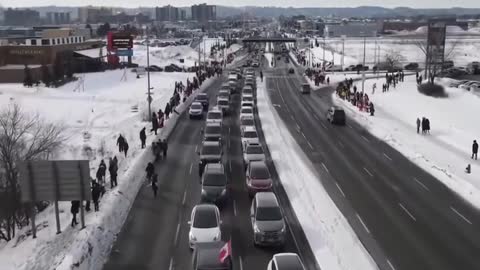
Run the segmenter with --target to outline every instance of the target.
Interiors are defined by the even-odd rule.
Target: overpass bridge
[[[276,38],[258,37],[254,37],[252,38],[247,38],[242,40],[243,43],[283,43],[287,43],[291,42],[296,43],[297,41],[297,39],[293,38]]]

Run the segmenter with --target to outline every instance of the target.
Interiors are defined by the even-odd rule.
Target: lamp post
[[[152,120],[151,117],[152,117],[151,108],[152,97],[151,96],[151,92],[150,75],[149,55],[149,43],[148,28],[149,27],[145,26],[146,39],[147,53],[147,78],[148,96],[147,100],[148,104],[148,119]]]
[[[364,93],[365,77],[365,69],[366,53],[366,35],[367,34],[363,33],[364,35],[363,58],[362,75],[362,93]]]

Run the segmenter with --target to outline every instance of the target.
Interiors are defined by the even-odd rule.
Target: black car
[[[346,115],[344,110],[340,108],[336,107],[331,107],[327,112],[327,119],[330,123],[334,124],[345,125],[346,123]]]
[[[208,110],[209,105],[209,101],[208,97],[206,93],[200,93],[195,97],[195,101],[198,102],[199,102],[203,105],[203,109],[205,110]]]
[[[201,198],[202,202],[218,204],[220,206],[224,203],[227,197],[227,177],[223,165],[219,163],[211,163],[206,165],[204,172],[201,179]]]
[[[288,72],[291,74],[293,74],[294,73],[294,69],[293,68],[289,68]]]
[[[206,164],[211,163],[218,163],[222,161],[222,155],[223,155],[221,143],[217,141],[216,142],[212,141],[203,141],[202,147],[198,154],[199,154],[200,158],[200,163]]]
[[[419,68],[419,64],[414,62],[413,62],[411,63],[410,63],[404,66],[404,69],[407,70],[415,70]]]
[[[196,244],[192,257],[192,270],[232,270],[232,260],[229,255],[224,261],[220,260],[219,256],[222,252],[222,248],[229,246],[224,242],[219,241],[215,242],[200,242]]]

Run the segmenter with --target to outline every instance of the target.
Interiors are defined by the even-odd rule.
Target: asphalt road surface
[[[307,95],[300,94],[299,86],[305,79],[297,74],[287,74],[288,65],[283,61],[277,61],[276,68],[263,71],[266,77],[268,93],[277,111],[296,140],[310,159],[321,176],[321,181],[336,204],[346,217],[364,245],[381,269],[411,270],[416,269],[450,270],[455,269],[469,270],[480,269],[480,261],[478,257],[480,253],[480,216],[478,211],[460,198],[435,178],[421,169],[385,143],[378,140],[357,124],[347,119],[347,126],[334,126],[327,122],[325,115],[326,111],[332,104],[331,96],[334,88],[326,87]]]
[[[185,113],[179,121],[169,140],[168,158],[155,164],[159,179],[159,196],[154,198],[151,188],[146,183],[141,189],[133,205],[123,229],[118,236],[104,269],[109,270],[177,269],[182,270],[191,269],[191,251],[188,245],[188,235],[191,210],[200,200],[201,187],[199,181],[197,151],[202,143],[200,131],[204,124],[204,120],[189,120]],[[230,179],[229,200],[221,210],[223,223],[222,228],[222,237],[225,242],[232,237],[232,242],[234,269],[265,269],[273,254],[280,252],[295,252],[300,254],[308,269],[318,269],[308,244],[281,186],[275,185],[276,192],[288,221],[288,233],[285,247],[281,249],[259,248],[253,246],[253,235],[249,214],[251,203],[245,185],[245,172],[243,167],[238,119],[240,96],[236,95],[234,99],[234,112],[224,120],[224,137],[225,141],[223,163]],[[215,102],[215,95],[226,76],[212,84],[208,91],[211,107]],[[273,165],[269,162],[274,179],[278,183]]]

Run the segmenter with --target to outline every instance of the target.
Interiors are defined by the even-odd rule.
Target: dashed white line
[[[295,120],[295,119],[291,113],[290,115],[291,119],[294,120]]]
[[[307,142],[309,146],[313,151],[314,149],[314,148],[311,143],[307,140]]]
[[[342,189],[339,185],[338,183],[335,183],[337,187],[342,195],[342,196],[346,198],[346,196]]]
[[[173,270],[174,269],[173,262],[173,257],[171,257],[169,266],[169,270]]]
[[[352,129],[354,128],[350,125],[348,124],[347,123],[347,127],[351,128]]]
[[[297,122],[296,125],[296,126],[299,131],[301,129],[299,125],[298,124]]]
[[[192,162],[189,169],[189,174],[191,175],[192,174],[193,164]]]
[[[320,118],[315,114],[313,114],[313,115],[316,120],[320,121]],[[324,124],[322,123],[321,123],[322,125]]]
[[[373,175],[369,170],[364,167],[363,170],[372,177],[373,177]]]
[[[196,145],[195,150],[195,152],[198,152],[198,145]]]
[[[368,142],[370,141],[365,137],[366,136],[361,135],[362,139],[363,139]]]
[[[338,141],[339,146],[343,148],[345,148],[345,147],[341,141]]]
[[[387,263],[392,270],[395,270],[395,268],[391,262],[389,262],[391,261],[387,259]]]
[[[320,121],[321,126],[325,129],[328,129],[326,125],[321,122]]]
[[[329,170],[328,169],[324,163],[322,161],[322,165],[323,167],[326,171],[326,172],[330,174]]]
[[[392,157],[391,159],[387,154],[383,153],[383,154],[388,160],[392,161]]]
[[[416,219],[408,210],[402,203],[399,203],[399,205],[410,217],[411,218],[415,221],[416,221]]]
[[[240,270],[243,270],[243,261],[241,256],[239,256],[239,262]]]
[[[185,190],[184,193],[182,201],[182,205],[185,205],[186,200],[187,190]]]
[[[419,180],[417,178],[413,177],[413,178],[419,185],[425,189],[425,190],[430,191],[428,187]]]
[[[180,223],[178,223],[177,226],[175,237],[174,244],[176,247],[178,243],[178,239],[180,228]]]
[[[465,221],[471,225],[472,225],[472,222],[464,216],[453,207],[450,207],[450,209],[463,219]]]
[[[362,219],[359,215],[360,214],[356,214],[357,219],[358,219],[364,228],[366,232],[370,234],[370,232],[368,228]]]
[[[304,133],[302,131],[301,133],[305,140],[307,140],[307,139]]]
[[[237,216],[237,213],[236,202],[234,199],[233,204],[234,216]]]

